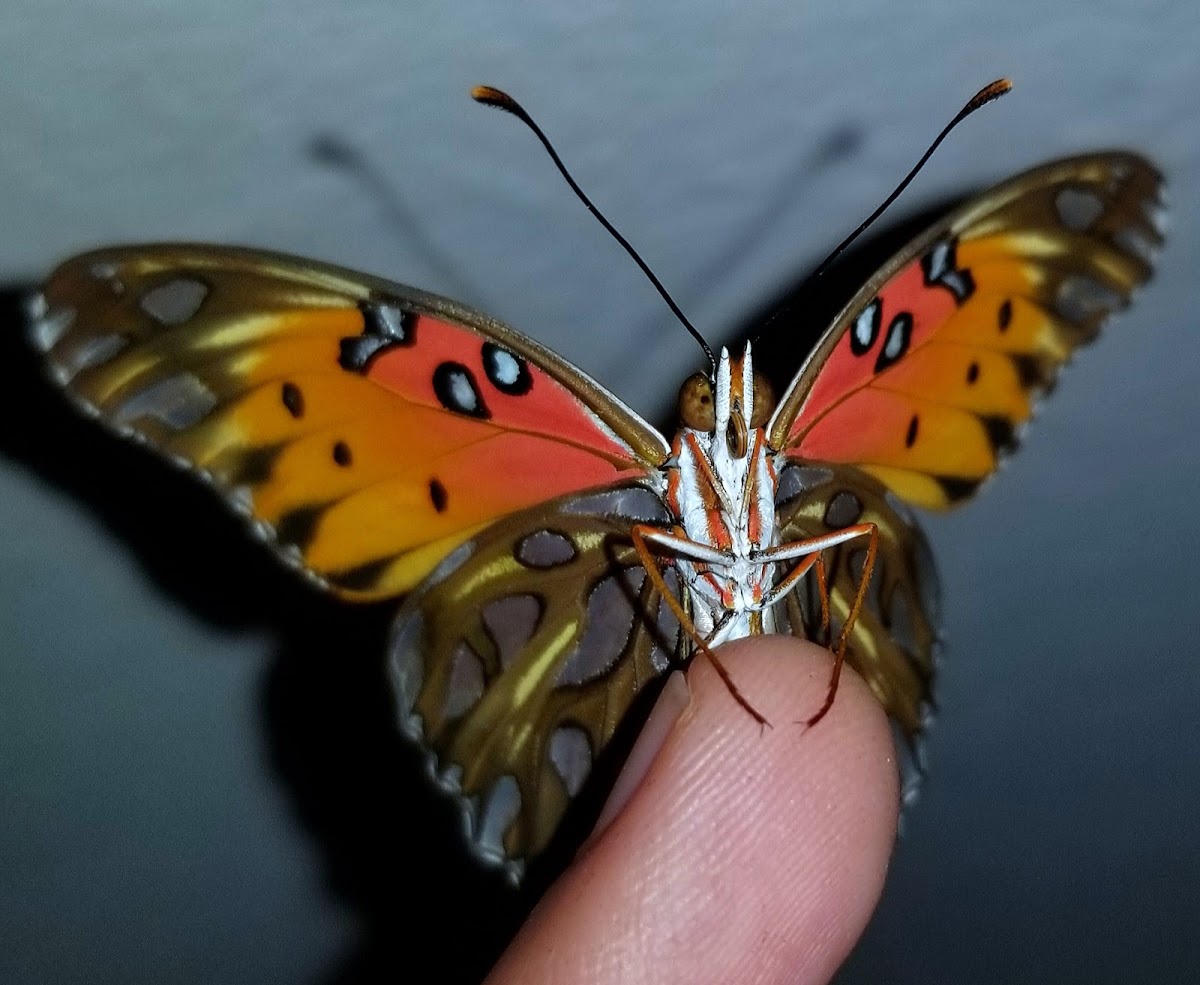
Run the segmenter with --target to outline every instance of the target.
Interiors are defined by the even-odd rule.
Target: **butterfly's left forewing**
[[[310,261],[233,248],[167,245],[108,249],[74,258],[50,276],[34,336],[54,376],[88,412],[209,478],[285,560],[302,567],[339,595],[367,600],[393,596],[412,589],[446,554],[497,519],[563,494],[631,479],[652,480],[668,449],[662,438],[586,376],[532,341],[485,316],[443,298]]]

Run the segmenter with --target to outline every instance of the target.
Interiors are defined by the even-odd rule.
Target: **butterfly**
[[[679,391],[680,429],[670,441],[585,373],[516,330],[450,299],[325,264],[262,251],[203,245],[149,245],[100,249],[61,264],[32,304],[31,336],[53,378],[83,411],[207,481],[281,560],[321,589],[351,602],[398,601],[387,650],[401,729],[425,750],[430,774],[460,805],[471,852],[516,880],[541,851],[638,700],[673,667],[721,642],[763,632],[787,632],[824,641],[860,673],[908,741],[922,731],[938,641],[938,588],[929,550],[908,506],[945,509],[969,497],[993,471],[1066,361],[1150,275],[1160,233],[1161,176],[1136,154],[1109,151],[1052,162],[1010,179],[953,211],[903,248],[852,297],[777,400],[751,352],[722,352]]]

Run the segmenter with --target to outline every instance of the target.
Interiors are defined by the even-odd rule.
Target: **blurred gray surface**
[[[968,509],[926,522],[946,590],[948,651],[937,690],[942,713],[928,745],[932,775],[911,818],[878,915],[840,982],[1191,981],[1199,960],[1200,838],[1195,489],[1200,478],[1200,345],[1194,316],[1200,195],[1199,17],[1192,3],[946,4],[921,8],[885,3],[732,5],[561,3],[505,13],[492,3],[105,4],[10,0],[0,11],[0,281],[33,282],[63,255],[106,242],[175,239],[233,242],[307,254],[450,294],[493,313],[570,357],[649,416],[659,413],[698,353],[627,259],[570,197],[534,140],[509,118],[469,103],[469,85],[485,81],[511,90],[537,115],[584,186],[645,257],[711,341],[813,264],[872,208],[969,93],[998,74],[1014,77],[1018,89],[956,132],[898,208],[898,216],[1063,153],[1119,145],[1143,151],[1169,178],[1174,223],[1157,279],[1066,374],[1009,466]],[[0,458],[0,898],[0,981],[316,981],[345,967],[363,931],[323,880],[320,843],[299,826],[267,753],[259,689],[271,649],[255,632],[217,632],[155,587],[120,540],[35,473]],[[373,168],[374,183],[323,164],[313,145],[350,148]]]

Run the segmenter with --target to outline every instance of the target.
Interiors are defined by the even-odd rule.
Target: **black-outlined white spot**
[[[503,393],[514,396],[524,395],[531,389],[533,381],[526,362],[523,358],[490,341],[484,343],[482,349],[482,360],[485,373],[490,382]]]
[[[850,328],[850,345],[852,353],[857,356],[863,355],[871,349],[877,338],[880,330],[882,305],[880,300],[877,296],[857,316]]]
[[[974,293],[975,287],[974,281],[969,271],[957,268],[956,251],[956,243],[952,240],[942,240],[935,243],[921,261],[926,286],[940,286],[951,292],[958,304],[962,304]]]
[[[361,335],[341,339],[339,362],[347,370],[365,372],[374,356],[381,351],[394,346],[412,346],[415,342],[418,315],[392,304],[365,300],[358,305],[365,325]]]
[[[448,361],[440,364],[434,371],[433,384],[435,394],[442,406],[453,412],[481,419],[490,418],[491,414],[484,401],[473,375],[469,369],[460,363]]]
[[[914,322],[911,313],[904,311],[894,316],[889,324],[884,343],[878,356],[874,367],[876,373],[882,372],[900,360],[908,350],[910,344]]]

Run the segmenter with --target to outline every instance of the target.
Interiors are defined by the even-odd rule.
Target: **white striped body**
[[[755,634],[774,632],[776,627],[770,607],[762,604],[777,580],[777,563],[761,555],[779,544],[775,514],[776,472],[763,427],[748,427],[755,401],[755,383],[749,346],[742,360],[732,360],[723,349],[714,382],[715,426],[711,431],[684,426],[677,433],[667,474],[667,503],[679,522],[674,534],[687,541],[674,552],[676,568],[689,596],[694,624],[701,638],[711,645]]]

